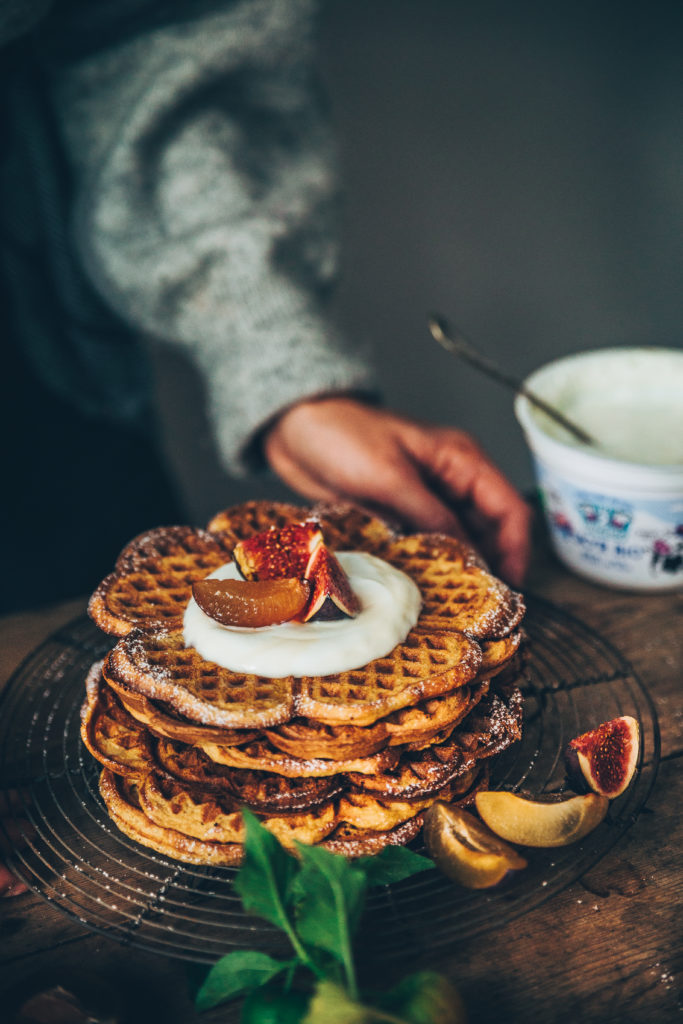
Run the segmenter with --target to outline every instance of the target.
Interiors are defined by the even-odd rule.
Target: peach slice
[[[311,597],[303,616],[303,621],[308,621],[316,614],[323,618],[355,617],[361,609],[360,601],[352,589],[346,573],[337,559],[321,541],[312,553],[304,574],[311,586]]]
[[[278,529],[273,527],[238,542],[233,551],[233,557],[245,580],[265,580],[291,578],[303,578],[312,553],[323,541],[322,533],[318,523],[312,520],[299,524],[292,524]]]
[[[193,597],[201,609],[211,618],[223,625],[255,628],[282,623],[293,619],[303,611],[309,601],[310,587],[305,580],[293,578],[278,580],[250,581],[206,579],[195,582],[192,586]]]
[[[604,723],[572,740],[565,751],[565,764],[570,784],[579,791],[584,791],[588,788],[611,799],[615,798],[625,791],[634,775],[638,760],[640,747],[640,732],[637,720],[630,716],[621,716]]]
[[[492,832],[471,814],[457,807],[437,801],[425,812],[423,835],[428,850],[440,870],[448,877],[468,888],[475,889],[489,888],[498,884],[512,873],[527,867],[527,862],[516,851]]]
[[[478,813],[491,830],[506,840],[523,846],[536,847],[558,847],[568,845],[584,837],[603,821],[610,801],[605,797],[594,793],[568,796],[543,795],[535,798],[506,791],[487,791],[476,794],[475,800]]]

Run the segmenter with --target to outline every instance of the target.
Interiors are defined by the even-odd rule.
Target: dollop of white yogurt
[[[357,617],[331,621],[291,622],[255,629],[223,626],[207,616],[191,598],[184,616],[184,637],[186,646],[194,647],[202,657],[232,671],[255,674],[273,678],[286,676],[328,675],[361,667],[376,658],[383,657],[404,640],[417,621],[421,606],[421,595],[418,587],[407,575],[376,556],[361,552],[335,553],[362,605]],[[230,562],[218,568],[207,578],[224,579],[241,579],[236,563]]]

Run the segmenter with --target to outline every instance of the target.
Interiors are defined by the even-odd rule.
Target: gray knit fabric
[[[277,413],[305,396],[375,389],[367,359],[338,336],[327,315],[324,300],[336,272],[335,227],[337,200],[334,149],[313,73],[315,4],[310,0],[243,0],[227,5],[223,3],[181,23],[160,26],[53,71],[49,89],[59,131],[76,172],[78,191],[72,234],[86,271],[107,302],[137,330],[182,347],[196,362],[206,382],[210,415],[221,455],[228,470],[237,475],[253,467],[255,437]]]

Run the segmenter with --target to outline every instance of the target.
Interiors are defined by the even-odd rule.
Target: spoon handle
[[[558,423],[582,443],[587,445],[596,446],[597,443],[593,437],[566,417],[562,413],[529,390],[520,379],[504,370],[492,360],[477,351],[459,330],[451,331],[443,317],[431,315],[428,320],[429,330],[433,337],[446,350],[461,357],[466,361],[493,379],[520,394]]]

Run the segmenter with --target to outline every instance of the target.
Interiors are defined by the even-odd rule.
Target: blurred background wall
[[[408,414],[469,429],[520,488],[531,488],[531,469],[508,393],[441,350],[426,332],[426,314],[437,309],[458,324],[483,350],[522,376],[549,359],[588,348],[623,344],[681,346],[683,239],[683,5],[679,3],[548,3],[442,0],[325,0],[321,30],[321,66],[330,92],[345,178],[344,271],[337,302],[338,315],[348,330],[368,344],[380,369],[387,404]],[[167,452],[193,521],[202,523],[217,507],[255,495],[287,496],[273,480],[233,481],[220,470],[203,416],[201,392],[180,356],[166,349],[156,352],[159,399]]]

